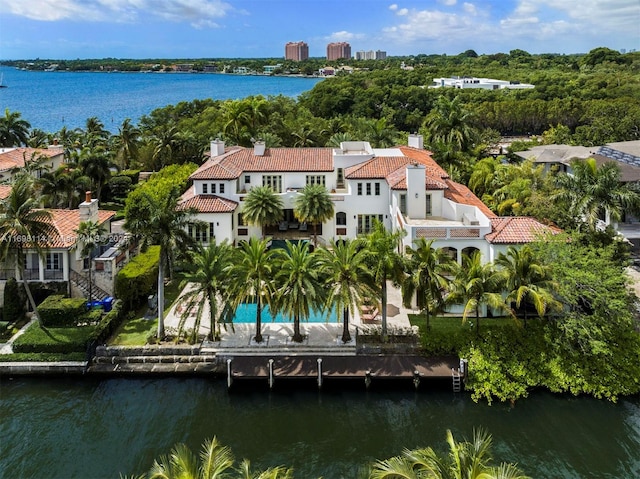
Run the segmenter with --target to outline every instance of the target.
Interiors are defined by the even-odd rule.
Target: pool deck
[[[213,343],[207,343],[202,346],[213,350],[244,349],[255,351],[264,349],[272,352],[279,349],[285,352],[293,348],[301,349],[305,347],[321,348],[337,348],[352,347],[355,353],[355,338],[357,331],[372,325],[362,323],[359,313],[350,318],[350,334],[353,339],[352,343],[344,344],[341,340],[343,328],[342,323],[317,323],[301,322],[301,332],[305,337],[303,343],[293,343],[291,339],[293,332],[293,323],[262,322],[262,333],[264,341],[258,344],[253,341],[255,334],[255,322],[228,325],[226,329],[222,328],[221,341]],[[387,323],[390,330],[397,328],[411,328],[408,315],[417,312],[403,307],[400,290],[389,285],[388,290],[388,308]],[[180,320],[181,308],[179,301],[174,305],[165,318],[165,328],[177,329]],[[205,311],[199,329],[199,333],[206,336],[210,330],[208,322],[208,311]],[[195,314],[189,316],[185,323],[185,329],[194,328]]]

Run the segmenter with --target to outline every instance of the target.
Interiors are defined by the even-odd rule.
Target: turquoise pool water
[[[233,321],[235,323],[255,323],[256,317],[256,309],[257,305],[254,303],[240,305],[237,309]],[[326,314],[314,311],[307,320],[303,320],[302,322],[316,323],[338,323],[335,309]],[[289,323],[293,322],[293,318],[286,317],[279,313],[274,318],[271,314],[268,306],[265,306],[261,312],[261,318],[263,322]]]

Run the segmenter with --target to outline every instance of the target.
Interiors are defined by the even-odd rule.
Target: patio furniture
[[[287,231],[289,227],[288,222],[286,221],[281,221],[279,224],[279,231]]]

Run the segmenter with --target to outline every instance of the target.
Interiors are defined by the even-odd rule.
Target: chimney
[[[424,147],[423,136],[419,134],[415,133],[408,135],[408,145],[409,147],[413,147],[419,149],[424,149]]]
[[[210,146],[210,154],[211,158],[222,155],[225,153],[225,142],[219,139],[216,139],[211,141]]]
[[[85,201],[79,205],[79,216],[80,222],[92,221],[97,222],[98,220],[98,199],[92,199],[91,191],[86,191],[85,196]]]
[[[264,141],[255,141],[254,144],[254,155],[257,156],[263,156],[265,152],[266,146]]]
[[[414,219],[422,219],[426,218],[426,190],[425,186],[426,180],[426,169],[424,165],[416,163],[407,165],[405,170],[407,187],[407,195],[406,199],[407,213],[407,217]]]

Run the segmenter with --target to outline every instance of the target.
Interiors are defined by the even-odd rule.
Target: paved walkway
[[[7,343],[0,345],[0,354],[13,354],[13,342],[25,332],[30,326],[34,322],[38,320],[36,318],[32,318],[29,322],[14,335],[9,339]]]
[[[221,341],[210,345],[216,348],[253,348],[258,347],[281,348],[294,347],[299,345],[290,341],[293,334],[293,323],[274,323],[266,321],[262,323],[262,332],[264,339],[263,343],[257,344],[251,339],[255,336],[255,322],[227,325],[227,329],[222,329]],[[301,326],[301,331],[305,338],[302,346],[316,347],[339,346],[345,346],[341,340],[343,328],[342,323],[310,323],[302,321]],[[408,314],[415,312],[402,306],[401,291],[389,285],[388,292],[388,312],[387,321],[389,329],[410,327]],[[184,306],[178,300],[165,318],[165,328],[173,328],[177,329],[181,316],[184,312]],[[351,337],[355,340],[356,328],[366,328],[374,325],[363,324],[358,313],[354,317],[350,317],[350,329]],[[199,333],[206,336],[209,332],[208,307],[202,317]],[[193,328],[195,323],[195,312],[189,315],[184,325],[185,329]]]

